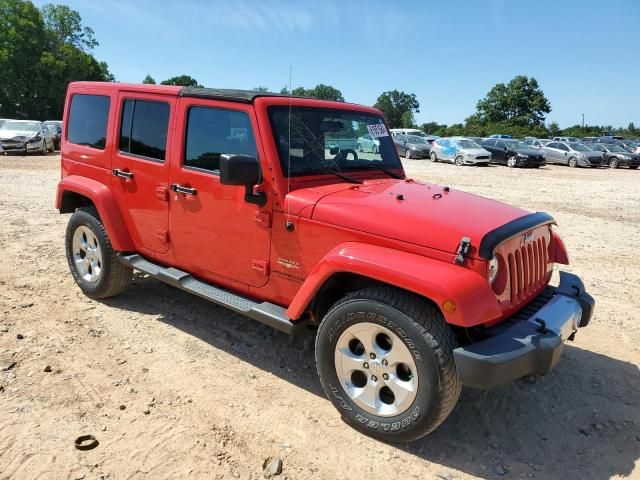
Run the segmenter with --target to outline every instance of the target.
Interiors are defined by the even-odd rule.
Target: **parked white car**
[[[45,153],[54,151],[54,141],[53,136],[49,130],[40,121],[16,120],[10,120],[0,125],[0,145],[5,152],[18,152],[26,154],[33,152]]]
[[[433,162],[442,161],[449,161],[454,163],[459,166],[468,165],[488,165],[491,160],[491,153],[472,140],[462,137],[445,137],[436,140],[432,143],[431,148],[430,157]]]
[[[365,152],[378,153],[380,146],[380,141],[376,138],[372,138],[370,134],[366,134],[357,138],[358,150],[360,152]]]

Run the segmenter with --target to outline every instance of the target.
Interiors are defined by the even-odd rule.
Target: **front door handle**
[[[198,191],[194,188],[185,187],[179,184],[174,183],[170,187],[172,191],[185,194],[188,195],[196,195]]]
[[[128,179],[133,179],[134,175],[132,172],[128,172],[118,169],[112,169],[112,174],[117,177]]]

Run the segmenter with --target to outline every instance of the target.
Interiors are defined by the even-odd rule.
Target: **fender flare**
[[[135,249],[126,225],[123,219],[113,193],[108,186],[93,179],[76,175],[70,175],[65,177],[58,183],[56,201],[56,208],[60,211],[62,204],[62,197],[65,192],[73,192],[86,197],[92,201],[95,206],[106,229],[112,246],[114,250],[123,251],[132,251]]]
[[[337,246],[324,256],[307,277],[288,308],[287,313],[290,319],[298,319],[307,308],[324,283],[334,274],[342,272],[358,274],[417,294],[433,301],[440,309],[448,323],[465,327],[491,322],[502,315],[498,301],[487,280],[478,273],[455,264],[384,247],[353,242],[348,242]],[[442,304],[447,300],[453,300],[457,306],[454,313],[443,312]]]

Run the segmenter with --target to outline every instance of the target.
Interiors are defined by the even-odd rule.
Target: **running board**
[[[167,268],[151,262],[137,254],[125,254],[117,254],[121,262],[130,267],[138,270],[168,284],[249,317],[283,332],[291,334],[302,322],[292,322],[286,315],[286,309],[277,305],[266,302],[259,303],[196,279],[192,275],[172,267]]]

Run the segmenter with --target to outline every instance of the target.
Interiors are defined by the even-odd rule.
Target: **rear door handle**
[[[185,194],[188,195],[196,195],[198,191],[194,188],[185,187],[179,184],[174,183],[170,187],[172,191]]]
[[[117,177],[128,179],[133,179],[134,175],[132,172],[128,172],[118,169],[112,169],[112,174]]]

